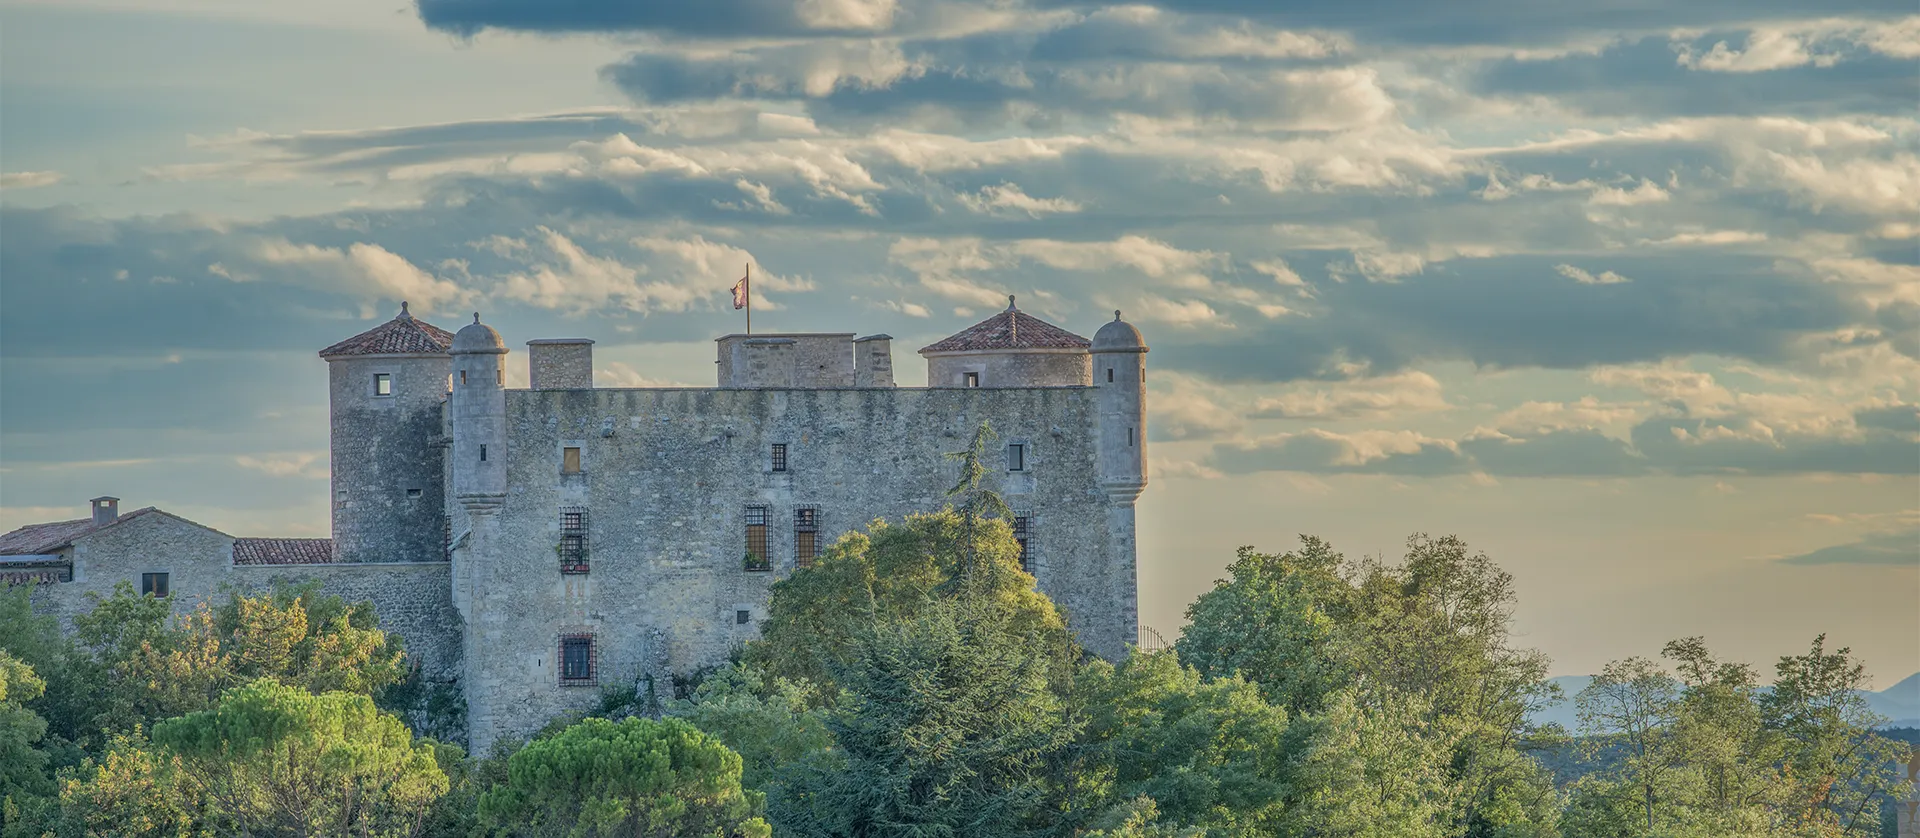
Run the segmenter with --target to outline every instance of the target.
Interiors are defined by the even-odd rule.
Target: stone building
[[[1146,485],[1143,339],[1118,313],[1090,341],[1017,309],[1008,309],[924,349],[929,387],[908,389],[894,384],[890,336],[843,333],[728,335],[717,339],[717,387],[596,388],[589,339],[527,341],[528,389],[505,388],[506,342],[478,318],[452,335],[402,312],[397,318],[321,351],[331,373],[333,539],[240,539],[153,509],[122,515],[97,499],[94,518],[27,527],[0,537],[0,579],[40,583],[35,601],[66,616],[120,580],[193,603],[228,587],[257,591],[279,580],[318,579],[330,591],[375,602],[385,626],[403,635],[429,676],[457,683],[467,699],[470,746],[482,752],[501,737],[529,733],[557,715],[597,704],[601,685],[665,676],[715,663],[758,632],[772,582],[808,564],[841,534],[874,520],[939,509],[957,473],[945,453],[964,448],[982,420],[997,429],[994,486],[1013,508],[1025,565],[1092,652],[1118,658],[1137,637],[1134,503]]]

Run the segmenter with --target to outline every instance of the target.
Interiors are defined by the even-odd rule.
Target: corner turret
[[[1098,478],[1101,486],[1112,498],[1130,503],[1147,486],[1145,383],[1144,355],[1149,351],[1138,329],[1122,320],[1120,311],[1115,311],[1115,319],[1099,329],[1090,349],[1099,411],[1099,443]]]
[[[476,311],[473,323],[462,328],[451,340],[453,376],[449,409],[452,431],[452,480],[455,500],[471,513],[483,513],[497,509],[507,493],[506,469],[507,456],[504,376],[506,345],[496,330],[482,323]]]

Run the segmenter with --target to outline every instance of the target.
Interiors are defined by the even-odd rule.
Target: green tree
[[[763,798],[759,793],[741,789],[741,757],[682,719],[655,720],[631,716],[617,723],[592,717],[526,745],[508,759],[506,780],[483,793],[478,806],[482,824],[491,834],[521,836],[621,836],[627,838],[766,838],[771,832],[760,814]]]
[[[670,701],[665,711],[671,716],[683,718],[738,753],[743,761],[742,785],[765,792],[776,768],[828,750],[833,742],[821,711],[809,708],[807,690],[792,681],[768,676],[749,666],[734,664],[709,674],[694,691],[691,699]]]
[[[1196,827],[1215,837],[1277,835],[1288,785],[1285,743],[1289,722],[1285,711],[1265,701],[1258,689],[1236,676],[1207,681],[1172,655],[1135,653],[1118,667],[1096,659],[1082,669],[1079,692],[1088,724],[1078,746],[1079,756],[1072,768],[1077,787],[1075,809],[1105,813],[1142,798],[1153,803],[1153,815],[1142,820],[1172,827]]]
[[[448,791],[448,778],[438,765],[432,744],[416,741],[400,719],[378,710],[367,696],[344,692],[315,694],[265,678],[228,692],[214,708],[157,724],[152,739],[160,753],[176,758],[181,769],[199,781],[207,809],[218,822],[242,834],[402,836],[416,834],[434,802]]]
[[[1593,788],[1593,792],[1617,793],[1630,790],[1636,802],[1639,820],[1648,834],[1663,822],[1662,814],[1671,802],[1668,792],[1671,778],[1682,769],[1681,753],[1675,742],[1673,728],[1681,703],[1681,687],[1678,681],[1650,660],[1636,657],[1609,663],[1575,698],[1576,711],[1589,738],[1585,742],[1591,753],[1607,747],[1621,752],[1610,775],[1619,788]]]
[[[1050,678],[1062,695],[1070,689],[1073,663],[1079,655],[1059,611],[1048,598],[1034,589],[1034,580],[1018,568],[1019,546],[1006,522],[984,518],[972,524],[950,508],[933,513],[909,515],[898,524],[876,519],[865,532],[850,532],[810,566],[774,584],[760,639],[746,645],[744,661],[767,674],[807,686],[812,705],[830,704],[839,693],[834,673],[845,669],[854,661],[857,638],[874,626],[912,620],[929,602],[963,595],[954,584],[967,555],[995,572],[975,574],[964,595],[991,600],[1006,612],[1013,628],[1031,637],[1048,658]]]
[[[1049,683],[1051,666],[1037,629],[1022,621],[1025,616],[989,596],[927,600],[910,621],[874,623],[854,639],[846,663],[837,664],[834,679],[846,692],[827,717],[837,747],[829,754],[803,762],[786,772],[772,811],[776,822],[792,835],[849,838],[906,835],[994,838],[1043,834],[1056,811],[1054,778],[1062,764],[1062,752],[1077,733],[1062,701]]]
[[[1275,834],[1305,838],[1364,838],[1368,836],[1395,836],[1399,838],[1436,838],[1460,833],[1449,817],[1455,791],[1448,769],[1451,742],[1423,730],[1431,710],[1412,698],[1364,706],[1343,693],[1332,697],[1324,711],[1303,718],[1291,727],[1285,749],[1291,756],[1291,792],[1284,809],[1284,827]]]
[[[1794,835],[1837,836],[1868,836],[1879,830],[1879,800],[1903,777],[1895,765],[1903,761],[1906,746],[1873,733],[1873,729],[1886,721],[1870,710],[1863,694],[1869,683],[1863,665],[1854,660],[1848,648],[1828,652],[1823,634],[1814,639],[1806,655],[1780,657],[1771,689],[1761,695],[1759,705],[1765,724],[1784,738],[1784,767],[1789,788],[1781,804],[1782,828]]]
[[[0,800],[4,800],[9,809],[22,805],[27,798],[49,796],[56,790],[47,772],[49,756],[37,746],[47,731],[47,722],[25,705],[43,694],[45,685],[31,667],[9,652],[0,649]],[[5,825],[17,819],[0,810],[0,825]]]
[[[76,776],[63,779],[60,794],[65,823],[85,835],[103,838],[183,838],[211,833],[207,814],[204,810],[205,788],[196,775],[185,769],[177,756],[152,746],[139,728],[111,738],[103,757],[97,762],[90,761]]]
[[[408,674],[400,638],[381,631],[371,602],[349,604],[339,596],[321,593],[316,582],[298,586],[279,586],[266,595],[251,597],[233,593],[214,613],[214,626],[222,647],[230,656],[234,677],[246,680],[267,676],[315,692],[341,691],[372,695],[402,681]]]
[[[1341,624],[1351,609],[1352,590],[1339,574],[1345,558],[1320,539],[1302,535],[1300,551],[1265,555],[1249,547],[1241,547],[1225,578],[1187,608],[1188,625],[1174,646],[1182,662],[1211,677],[1240,676],[1258,685],[1270,700],[1291,713],[1316,712],[1330,694],[1349,678],[1348,664],[1334,650]]]

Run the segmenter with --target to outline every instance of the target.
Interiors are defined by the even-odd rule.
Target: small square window
[[[393,394],[392,386],[391,375],[387,373],[376,373],[374,376],[374,394],[377,396],[389,396]]]
[[[414,488],[406,489],[406,496],[410,499],[417,499],[421,498],[423,493],[421,489]]]
[[[581,472],[581,449],[577,447],[563,447],[563,454],[562,473],[569,474],[577,474]]]
[[[963,379],[965,387],[972,388],[976,388],[980,386],[980,374],[977,372],[966,372]]]
[[[150,572],[142,574],[141,583],[141,594],[165,599],[169,594],[169,572]]]
[[[571,686],[596,686],[594,637],[590,634],[561,636],[559,647],[559,685],[564,687]]]
[[[773,443],[771,447],[771,471],[776,472],[787,472],[787,445],[783,443]]]
[[[1025,445],[1021,443],[1012,443],[1007,446],[1007,467],[1010,472],[1021,472],[1026,470]]]
[[[736,625],[747,625],[751,620],[751,612],[747,610],[736,610]]]

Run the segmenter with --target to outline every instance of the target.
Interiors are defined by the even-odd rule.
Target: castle
[[[506,388],[507,344],[478,317],[452,334],[407,313],[319,352],[330,368],[332,539],[238,538],[153,508],[120,514],[116,497],[95,498],[90,518],[28,526],[0,536],[0,580],[34,584],[35,606],[67,618],[122,580],[188,608],[230,589],[263,591],[276,583],[316,580],[329,592],[374,603],[385,628],[402,636],[426,678],[453,684],[466,696],[469,747],[481,753],[501,737],[528,734],[559,714],[597,705],[600,685],[680,672],[719,662],[758,631],[772,582],[813,561],[840,534],[879,519],[939,509],[958,472],[945,453],[965,448],[983,419],[999,432],[989,482],[1012,507],[1023,562],[1091,652],[1118,658],[1137,637],[1135,502],[1147,483],[1143,339],[1118,313],[1090,341],[1017,309],[1010,297],[1007,309],[925,349],[927,388],[895,386],[890,336],[837,333],[727,335],[717,339],[717,387],[598,388],[593,385],[592,340],[528,340],[528,389]]]

